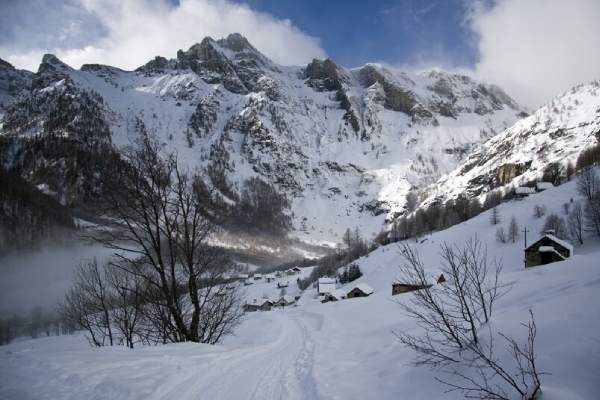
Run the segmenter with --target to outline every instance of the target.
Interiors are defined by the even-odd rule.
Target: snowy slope
[[[393,332],[400,329],[414,331],[414,322],[406,318],[397,302],[406,300],[410,294],[391,297],[391,285],[397,277],[400,261],[396,243],[380,248],[358,261],[364,274],[361,279],[344,287],[365,281],[376,290],[370,297],[322,304],[317,301],[315,289],[307,289],[297,307],[248,314],[242,326],[220,346],[180,344],[130,350],[115,348],[90,349],[80,335],[24,341],[3,347],[0,356],[0,397],[10,399],[96,398],[101,399],[192,399],[204,396],[213,399],[395,399],[404,392],[412,399],[462,399],[461,393],[444,393],[445,388],[434,380],[434,374],[428,370],[407,366],[413,355],[400,345]],[[567,261],[525,270],[522,265],[522,243],[497,245],[494,235],[497,226],[491,226],[487,212],[469,221],[429,236],[416,245],[427,267],[436,269],[439,264],[438,245],[444,241],[460,244],[475,233],[488,247],[489,256],[501,256],[505,267],[501,277],[504,282],[514,282],[513,289],[495,305],[492,328],[523,339],[520,323],[526,320],[530,307],[534,312],[538,329],[536,345],[539,369],[552,374],[542,376],[543,399],[548,400],[587,400],[596,398],[600,388],[597,375],[600,364],[600,344],[597,333],[600,328],[600,270],[597,262],[600,246],[598,238],[587,238],[584,245],[575,248],[575,255]],[[573,181],[522,200],[502,204],[499,208],[505,225],[513,214],[521,225],[530,229],[530,244],[541,228],[543,221],[532,216],[535,204],[545,204],[549,212],[561,213],[563,202],[578,200]]]
[[[435,199],[456,198],[461,192],[472,196],[478,196],[494,188],[510,184],[514,185],[541,178],[545,166],[556,161],[565,167],[568,161],[574,163],[581,151],[594,144],[600,139],[600,82],[596,81],[589,84],[580,85],[557,97],[530,116],[519,121],[515,125],[487,141],[470,153],[468,157],[451,172],[443,177],[430,188],[431,195],[426,203]]]
[[[124,71],[104,65],[86,65],[76,71],[49,54],[45,57],[27,95],[12,104],[2,122],[0,137],[24,138],[52,133],[75,138],[93,138],[121,147],[131,144],[141,135],[154,135],[168,150],[177,152],[181,161],[192,167],[221,172],[236,191],[246,179],[257,175],[291,198],[295,236],[314,241],[337,241],[344,229],[359,225],[368,236],[379,231],[385,218],[402,209],[405,195],[410,188],[431,183],[454,168],[472,147],[514,123],[523,110],[497,87],[476,82],[467,77],[437,70],[407,73],[372,63],[350,71],[329,60],[315,60],[306,66],[286,67],[277,65],[261,54],[240,35],[234,34],[217,41],[207,38],[171,60],[158,57],[135,71]],[[99,126],[98,132],[110,131],[110,137],[76,128],[79,120]],[[61,112],[60,107],[69,107],[69,113]],[[19,162],[8,159],[6,165]]]

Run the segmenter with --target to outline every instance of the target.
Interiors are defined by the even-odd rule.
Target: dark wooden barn
[[[572,256],[573,252],[573,247],[570,243],[558,238],[551,233],[546,233],[543,237],[538,240],[525,249],[526,267],[530,267],[548,264],[558,261],[562,261]]]
[[[392,283],[392,295],[396,295],[423,289],[425,288],[432,287],[434,283],[439,284],[446,282],[445,276],[440,272],[432,275],[431,284],[427,285],[421,285],[405,283]]]

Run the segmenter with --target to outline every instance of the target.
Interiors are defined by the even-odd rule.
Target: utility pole
[[[523,229],[524,237],[524,266],[526,269],[527,265],[526,251],[527,247],[527,232],[529,232],[529,231],[525,225]]]

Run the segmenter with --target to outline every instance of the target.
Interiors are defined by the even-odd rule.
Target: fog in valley
[[[6,317],[16,314],[28,313],[33,307],[40,306],[49,311],[53,311],[71,284],[73,271],[81,263],[96,258],[100,263],[110,258],[112,251],[96,244],[92,245],[77,241],[66,244],[45,246],[36,250],[26,251],[16,251],[0,258],[0,317]]]

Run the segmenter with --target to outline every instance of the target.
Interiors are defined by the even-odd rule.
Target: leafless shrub
[[[405,261],[401,269],[401,279],[406,283],[419,286],[421,290],[413,291],[410,300],[399,303],[408,316],[422,329],[422,333],[417,335],[400,332],[395,333],[402,344],[415,351],[414,366],[429,366],[446,377],[437,379],[448,386],[450,391],[462,391],[466,398],[506,400],[512,398],[510,392],[519,394],[522,399],[533,400],[540,389],[539,373],[535,363],[534,343],[536,334],[536,327],[532,315],[529,323],[525,325],[528,329],[528,339],[526,345],[519,345],[517,341],[507,335],[499,334],[508,345],[507,350],[514,365],[506,366],[495,353],[494,336],[488,328],[488,336],[481,337],[482,327],[489,326],[496,300],[508,291],[510,286],[499,282],[501,264],[495,260],[489,260],[485,249],[477,238],[468,241],[463,248],[446,244],[441,245],[442,271],[446,279],[444,283],[434,284],[416,250],[404,244],[400,251]]]
[[[112,322],[110,315],[111,305],[110,293],[103,267],[95,260],[81,265],[77,269],[73,284],[67,293],[64,301],[59,308],[60,313],[68,324],[87,331],[90,344],[94,346],[114,345],[114,340]]]
[[[584,227],[585,223],[584,210],[580,203],[578,202],[573,205],[570,211],[567,218],[567,222],[570,235],[572,239],[577,240],[578,244],[583,244],[583,237]]]
[[[546,207],[538,204],[534,206],[534,215],[536,218],[540,218],[544,216],[546,213]]]
[[[497,242],[502,243],[506,243],[507,241],[507,239],[505,231],[503,227],[499,227],[496,231],[496,238]]]
[[[537,329],[531,309],[528,323],[521,324],[527,329],[527,339],[525,344],[520,344],[513,338],[501,333],[497,334],[506,342],[505,354],[510,355],[511,365],[500,360],[496,353],[494,336],[489,330],[486,342],[475,345],[470,345],[468,349],[463,355],[463,365],[469,366],[466,370],[457,368],[451,371],[446,371],[446,375],[450,378],[435,378],[450,388],[447,392],[460,391],[468,399],[505,400],[515,399],[514,395],[518,395],[521,400],[535,400],[541,391],[541,384],[540,377],[544,374],[537,369],[535,350],[535,343]]]

